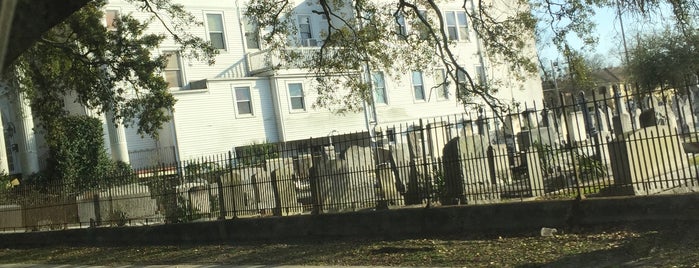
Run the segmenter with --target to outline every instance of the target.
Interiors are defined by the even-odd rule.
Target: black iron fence
[[[280,143],[256,144],[237,148],[232,152],[177,163],[165,164],[100,178],[91,187],[78,187],[67,182],[38,185],[22,184],[0,189],[0,231],[42,230],[104,226],[143,225],[250,217],[329,213],[419,206],[462,205],[549,199],[622,195],[644,195],[695,191],[699,189],[699,139],[693,95],[684,96],[675,92],[661,91],[650,93],[620,96],[563,96],[544,107],[523,105],[509,112],[465,114],[421,119],[415,122],[377,125],[372,132],[361,132]],[[552,108],[551,103],[563,104]]]

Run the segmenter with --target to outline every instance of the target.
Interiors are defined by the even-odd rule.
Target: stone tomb
[[[95,199],[95,195],[91,194],[87,194],[79,195],[76,199],[78,210],[78,217],[80,222],[86,223],[92,220],[97,220],[97,213],[99,213],[101,220],[118,220],[109,218],[110,215],[116,215],[109,212],[124,212],[132,223],[138,222],[143,223],[146,219],[157,217],[157,201],[152,197],[148,186],[136,183],[113,187],[96,193],[98,199]]]
[[[689,166],[686,155],[676,131],[668,126],[655,126],[638,130],[624,135],[623,139],[608,143],[615,186],[621,189],[622,193],[642,195],[667,191],[677,188],[696,187],[696,171]]]
[[[378,202],[384,198],[389,198],[389,205],[401,205],[402,203],[394,198],[400,195],[396,188],[396,180],[394,174],[383,162],[379,174],[382,178],[377,179],[376,163],[373,151],[368,147],[361,147],[353,145],[340,155],[340,158],[333,160],[327,160],[317,165],[314,173],[318,189],[316,194],[322,210],[331,212],[344,211],[351,211],[375,208]],[[391,156],[388,152],[378,151],[383,156]]]
[[[447,205],[451,204],[466,203],[491,202],[499,200],[497,186],[512,177],[508,160],[506,147],[502,145],[490,145],[486,136],[474,135],[454,138],[444,147],[444,171],[445,189],[443,195],[447,198],[441,202]]]

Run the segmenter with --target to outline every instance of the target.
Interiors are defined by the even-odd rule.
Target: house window
[[[372,73],[372,77],[374,89],[374,102],[378,104],[387,104],[387,100],[385,84],[384,76],[382,72],[374,72],[376,73]]]
[[[479,65],[480,66],[476,66],[476,73],[478,77],[477,78],[479,85],[484,86],[487,84],[487,78],[486,74],[485,69],[483,66]]]
[[[301,46],[307,47],[310,46],[317,46],[317,44],[316,40],[312,38],[311,20],[309,15],[299,15],[298,18],[298,30],[300,38]]]
[[[289,94],[291,106],[292,111],[293,110],[304,110],[305,108],[303,89],[303,85],[300,83],[290,83],[292,84],[288,84]]]
[[[465,71],[461,69],[458,69],[457,72],[457,82],[459,90],[460,91],[465,89],[469,82]]]
[[[417,32],[419,37],[421,40],[425,40],[429,39],[430,33],[428,26],[421,20],[423,19],[428,22],[427,12],[424,10],[418,10],[417,16],[414,21],[413,24],[413,31]]]
[[[245,17],[243,19],[245,33],[244,33],[246,41],[246,45],[248,49],[258,49],[260,48],[259,37],[259,29],[256,23]]]
[[[459,40],[464,41],[469,39],[468,28],[466,14],[464,11],[448,11],[444,13],[445,20],[446,18],[447,34],[449,40]]]
[[[209,35],[210,41],[215,48],[220,49],[226,49],[225,43],[225,39],[223,23],[222,14],[206,14],[207,24]]]
[[[406,38],[408,34],[407,29],[407,27],[405,21],[405,16],[402,14],[404,13],[399,13],[395,15],[395,20],[397,24],[397,28],[396,29],[397,33],[400,38]]]
[[[443,69],[437,69],[434,73],[434,80],[436,91],[437,99],[440,100],[444,100],[448,99],[448,84],[446,78],[445,70]]]
[[[422,72],[418,71],[413,71],[412,74],[412,81],[414,93],[414,96],[416,100],[425,100],[424,88],[423,83]]]
[[[235,98],[237,111],[239,115],[253,115],[252,99],[251,101],[250,87],[235,87]]]
[[[116,23],[115,23],[117,19],[119,14],[118,10],[106,10],[105,13],[105,18],[106,26],[107,30],[111,31],[116,30]]]
[[[179,55],[179,53],[175,51],[164,52],[167,60],[166,65],[163,71],[168,87],[182,87],[183,83],[181,65]]]

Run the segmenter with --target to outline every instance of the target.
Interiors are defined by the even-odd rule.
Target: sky
[[[608,67],[619,66],[624,56],[624,49],[622,39],[622,32],[619,17],[615,8],[595,8],[596,14],[592,19],[597,25],[595,32],[598,42],[596,46],[592,47],[589,51],[585,51],[584,54],[599,54],[604,60]],[[655,14],[652,18],[645,18],[625,12],[621,13],[627,42],[628,49],[632,48],[639,34],[649,33],[662,30],[665,23],[671,20],[671,16],[670,8],[664,6],[659,14]],[[538,44],[539,48],[539,53],[544,64],[550,64],[551,61],[563,61],[563,58],[553,45]],[[571,42],[572,48],[579,49],[582,47],[582,41],[573,37],[567,38]],[[549,33],[544,32],[545,36]]]

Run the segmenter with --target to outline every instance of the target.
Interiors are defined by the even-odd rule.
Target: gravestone
[[[522,130],[519,117],[519,114],[510,114],[505,117],[503,129],[502,131],[504,132],[506,136],[513,136],[518,133]],[[464,135],[467,136],[471,136],[469,135]]]
[[[520,132],[517,136],[518,136],[519,146],[520,150],[525,151],[535,144],[547,145],[548,146],[557,147],[559,144],[559,135],[554,127],[541,127],[534,129]]]
[[[545,192],[544,182],[543,175],[543,171],[541,167],[539,152],[535,149],[532,148],[525,152],[526,156],[527,171],[528,179],[532,197],[536,197],[543,196]]]
[[[688,165],[685,153],[678,135],[675,131],[667,126],[656,126],[638,130],[624,135],[623,139],[608,143],[615,186],[627,194],[652,194],[683,186],[687,181],[692,181],[696,174]]]
[[[316,172],[316,180],[318,187],[318,197],[322,210],[335,212],[342,211],[352,211],[376,207],[378,201],[385,197],[391,197],[396,196],[397,192],[394,174],[393,170],[385,170],[386,166],[380,165],[385,168],[380,170],[381,178],[377,178],[376,163],[372,149],[368,147],[361,147],[352,145],[335,160],[327,160],[313,168]],[[382,158],[388,158],[391,154],[387,152],[378,151]],[[380,189],[375,188],[380,185]]]
[[[284,165],[272,171],[271,174],[272,187],[275,201],[275,205],[272,213],[276,216],[283,216],[297,214],[302,211],[302,206],[298,201],[294,178],[293,175],[293,165]]]
[[[442,149],[448,140],[446,135],[445,126],[443,122],[435,122],[427,124],[426,130],[428,150],[428,155],[434,158],[442,158]]]
[[[529,110],[522,112],[523,117],[522,128],[527,129],[533,129],[538,127],[538,123],[539,119],[535,110]]]
[[[631,113],[633,130],[636,130],[641,128],[640,117],[642,113],[641,109],[637,108],[636,107],[633,111],[632,115]]]
[[[211,204],[210,200],[211,196],[215,191],[211,191],[209,186],[207,182],[203,180],[201,181],[190,182],[184,183],[176,187],[176,189],[181,199],[186,202],[186,206],[188,210],[189,215],[200,215],[209,214],[211,211]]]
[[[88,222],[92,219],[97,219],[97,212],[105,220],[110,220],[108,217],[111,211],[119,211],[127,213],[127,216],[132,219],[133,223],[145,222],[145,218],[152,218],[156,217],[157,211],[157,202],[152,196],[150,190],[147,186],[136,183],[119,186],[111,187],[90,195],[81,195],[76,200],[78,207],[78,217],[81,222]],[[99,204],[94,204],[96,199]]]
[[[595,111],[594,120],[595,118],[596,126],[596,130],[602,132],[607,132],[611,131],[610,126],[610,122],[608,118],[604,109],[598,107]]]
[[[257,206],[259,197],[253,188],[257,186],[251,183],[250,179],[244,180],[239,172],[235,171],[232,171],[221,176],[221,183],[223,196],[222,196],[227,218],[228,217],[237,217],[243,215],[248,215],[257,214],[258,210]]]
[[[445,189],[443,204],[448,204],[491,202],[499,200],[499,194],[496,186],[511,177],[506,147],[502,145],[494,146],[490,145],[487,137],[479,135],[454,138],[444,147],[444,181]]]
[[[585,141],[587,138],[587,133],[585,125],[584,115],[582,111],[578,111],[574,112],[570,112],[567,121],[566,127],[569,141],[575,143]]]
[[[257,211],[256,212],[262,215],[273,215],[273,211],[276,206],[275,201],[274,190],[272,184],[271,175],[269,171],[264,170],[260,169],[256,169],[254,174],[250,176],[251,183],[253,187],[254,194]]]
[[[631,119],[631,115],[627,113],[622,113],[619,115],[615,115],[612,120],[613,122],[613,127],[615,136],[619,136],[631,131],[633,131],[633,124]]]

